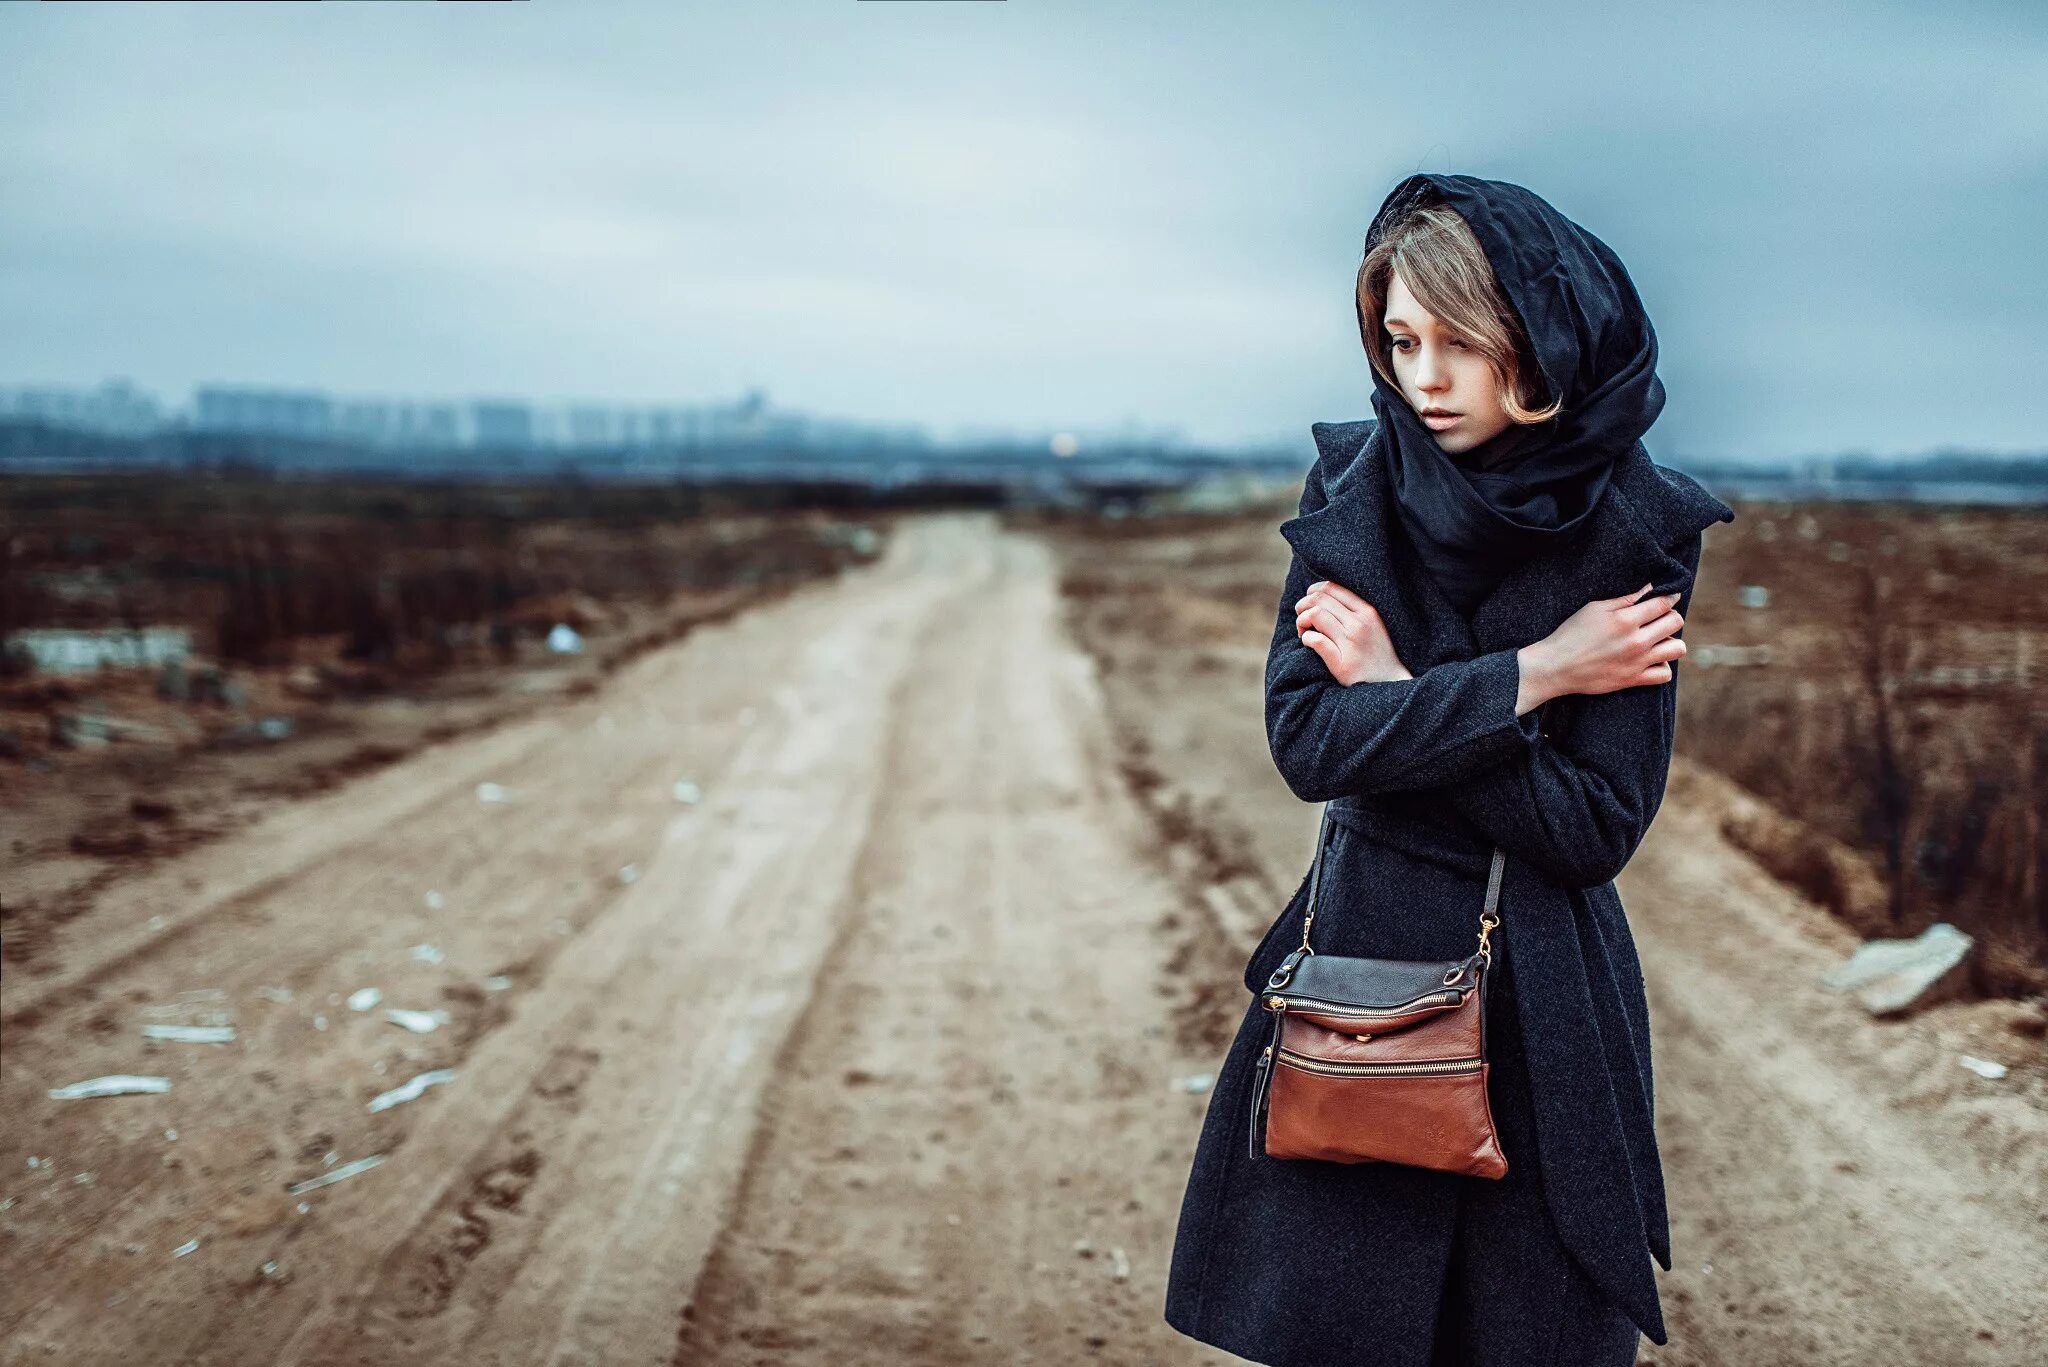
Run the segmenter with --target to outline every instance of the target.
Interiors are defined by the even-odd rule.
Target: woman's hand
[[[1397,655],[1383,621],[1374,606],[1341,584],[1325,580],[1311,584],[1307,592],[1296,603],[1298,638],[1321,658],[1333,677],[1346,686],[1362,681],[1381,682],[1407,679],[1413,677]]]
[[[1670,662],[1686,653],[1686,644],[1674,635],[1684,623],[1675,607],[1679,594],[1640,597],[1653,585],[1645,584],[1641,590],[1615,598],[1591,601],[1542,639],[1518,651],[1526,692],[1539,702],[1568,694],[1601,694],[1638,686],[1671,681]]]

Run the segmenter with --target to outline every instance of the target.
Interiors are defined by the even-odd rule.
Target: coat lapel
[[[1683,591],[1691,582],[1687,568],[1667,550],[1728,511],[1702,490],[1665,480],[1639,442],[1623,459],[1607,492],[1582,531],[1567,545],[1519,563],[1504,575],[1467,620],[1446,598],[1416,557],[1396,551],[1403,546],[1373,421],[1314,424],[1328,501],[1320,508],[1285,521],[1278,528],[1310,569],[1353,590],[1379,610],[1398,655],[1412,672],[1539,640],[1591,599],[1620,596],[1651,582],[1656,593]]]

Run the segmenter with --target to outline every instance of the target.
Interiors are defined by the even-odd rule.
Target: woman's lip
[[[1461,419],[1462,415],[1456,414],[1427,414],[1423,416],[1424,423],[1433,430],[1440,430],[1449,426],[1453,425]]]

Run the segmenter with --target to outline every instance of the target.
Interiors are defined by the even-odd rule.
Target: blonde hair
[[[1373,368],[1399,393],[1401,387],[1392,369],[1391,346],[1383,324],[1390,281],[1397,271],[1417,301],[1440,321],[1459,334],[1489,362],[1499,382],[1502,408],[1514,423],[1542,422],[1561,412],[1562,401],[1553,399],[1543,408],[1544,386],[1522,327],[1502,291],[1479,242],[1463,218],[1447,206],[1431,205],[1413,209],[1390,224],[1363,258],[1358,274],[1356,297],[1361,339]]]

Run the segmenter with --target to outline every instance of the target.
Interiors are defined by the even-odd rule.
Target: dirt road
[[[1239,794],[1200,806],[1210,829],[1161,828],[1157,787],[1184,781],[1164,754],[1150,804],[1134,798],[1112,682],[1067,634],[1051,549],[979,515],[910,518],[879,562],[649,652],[588,698],[426,751],[108,890],[68,930],[61,963],[5,986],[5,1075],[0,1090],[0,1342],[10,1363],[942,1363],[1226,1361],[1175,1336],[1158,1318],[1178,1196],[1206,1098],[1176,1080],[1212,1068],[1216,1013],[1234,1014],[1246,919],[1298,876],[1316,814],[1281,823],[1240,674],[1194,674],[1149,701],[1183,728],[1234,718],[1190,764],[1236,766]],[[1936,1025],[1880,1037],[1809,987],[1833,946],[1714,829],[1725,795],[1694,777],[1627,876],[1657,1011],[1660,1121],[1672,1177],[1678,1271],[1665,1279],[1674,1343],[1645,1357],[1663,1363],[2039,1363],[2044,1320],[2039,1110],[2021,1087],[1974,1093]],[[111,1072],[168,1076],[168,1094],[56,1102],[47,1089]],[[228,1044],[147,1043],[143,1024],[232,1022]],[[1248,852],[1228,897],[1194,885],[1219,843]],[[441,1068],[454,1077],[376,1113],[371,1098]],[[391,1007],[448,1013],[430,1034],[390,1023]],[[300,1195],[286,1188],[379,1155],[379,1165]]]

